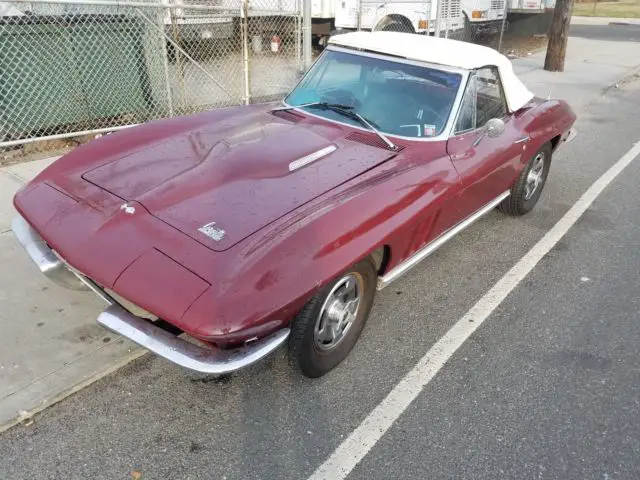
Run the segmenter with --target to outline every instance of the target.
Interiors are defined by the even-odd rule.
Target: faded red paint
[[[53,164],[15,196],[15,207],[67,262],[91,278],[192,335],[222,345],[233,344],[283,328],[319,286],[382,245],[390,248],[387,270],[494,197],[509,188],[532,153],[549,140],[568,131],[576,117],[565,102],[536,100],[533,104],[509,117],[505,134],[496,139],[485,138],[474,148],[477,132],[443,141],[394,140],[403,150],[394,152],[345,138],[360,130],[301,113],[269,113],[270,105],[231,108],[157,122],[119,132],[79,147]],[[333,154],[291,173],[288,163],[331,144],[339,147]],[[227,233],[218,243],[196,230],[212,221]],[[524,146],[512,143],[525,133],[533,139]],[[126,201],[137,210],[131,216],[120,209]],[[369,132],[359,134],[375,146],[378,137]]]

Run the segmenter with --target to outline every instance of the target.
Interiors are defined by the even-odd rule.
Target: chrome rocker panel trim
[[[442,234],[434,240],[420,249],[411,256],[395,267],[386,274],[378,279],[377,289],[381,290],[413,268],[437,250],[448,241],[499,205],[505,199],[510,195],[510,191],[506,191],[496,198]]]
[[[242,347],[227,350],[221,349],[210,349],[196,345],[174,335],[156,326],[152,322],[133,315],[118,305],[113,305],[98,316],[98,323],[111,331],[129,339],[144,348],[172,362],[185,368],[203,373],[221,375],[241,369],[260,360],[274,351],[286,341],[291,330],[287,328],[279,330],[272,334]]]
[[[203,373],[221,375],[241,369],[260,360],[281,346],[287,340],[291,329],[285,328],[238,348],[230,349],[208,348],[196,345],[161,328],[149,320],[133,315],[119,304],[116,300],[90,279],[75,271],[56,255],[39,234],[20,216],[13,218],[11,228],[20,243],[43,274],[55,283],[67,289],[80,290],[92,290],[110,305],[97,319],[99,324],[168,360],[185,368]]]
[[[31,226],[22,216],[17,216],[12,219],[11,228],[16,238],[42,273],[53,282],[65,288],[73,290],[86,290],[88,289],[84,282],[57,256],[44,240]]]

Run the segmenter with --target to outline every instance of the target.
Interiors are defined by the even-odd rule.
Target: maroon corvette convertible
[[[455,41],[393,32],[356,33],[337,36],[283,103],[237,107],[149,123],[110,135],[78,148],[54,163],[16,195],[15,205],[19,213],[11,228],[42,272],[65,288],[90,288],[110,304],[97,322],[182,367],[213,374],[227,373],[254,363],[287,342],[291,361],[308,377],[322,376],[343,360],[356,342],[367,320],[376,290],[389,285],[463,229],[496,207],[508,215],[523,215],[532,209],[541,195],[555,149],[573,136],[574,113],[564,101],[536,99],[515,75],[508,60],[491,49]]]

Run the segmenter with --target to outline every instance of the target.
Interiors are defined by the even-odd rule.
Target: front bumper
[[[232,349],[209,348],[195,344],[174,334],[151,321],[132,314],[113,297],[90,279],[70,267],[60,258],[54,252],[24,218],[18,216],[13,219],[11,227],[17,239],[43,274],[62,287],[75,290],[92,290],[111,305],[98,317],[98,324],[130,340],[144,348],[182,367],[202,373],[219,375],[233,372],[259,361],[281,346],[287,340],[291,329],[281,329],[261,339],[246,343],[244,346]]]
[[[75,290],[89,290],[88,286],[82,281],[78,274],[74,273],[54,252],[31,226],[20,215],[12,219],[11,227],[14,234],[22,246],[27,252],[42,273],[53,282],[65,288]]]

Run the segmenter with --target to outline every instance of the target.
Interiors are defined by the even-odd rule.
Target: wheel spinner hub
[[[356,320],[363,289],[363,281],[360,275],[356,273],[349,273],[344,276],[334,285],[323,304],[315,324],[314,333],[315,346],[322,350],[328,350],[336,347],[343,339]]]

